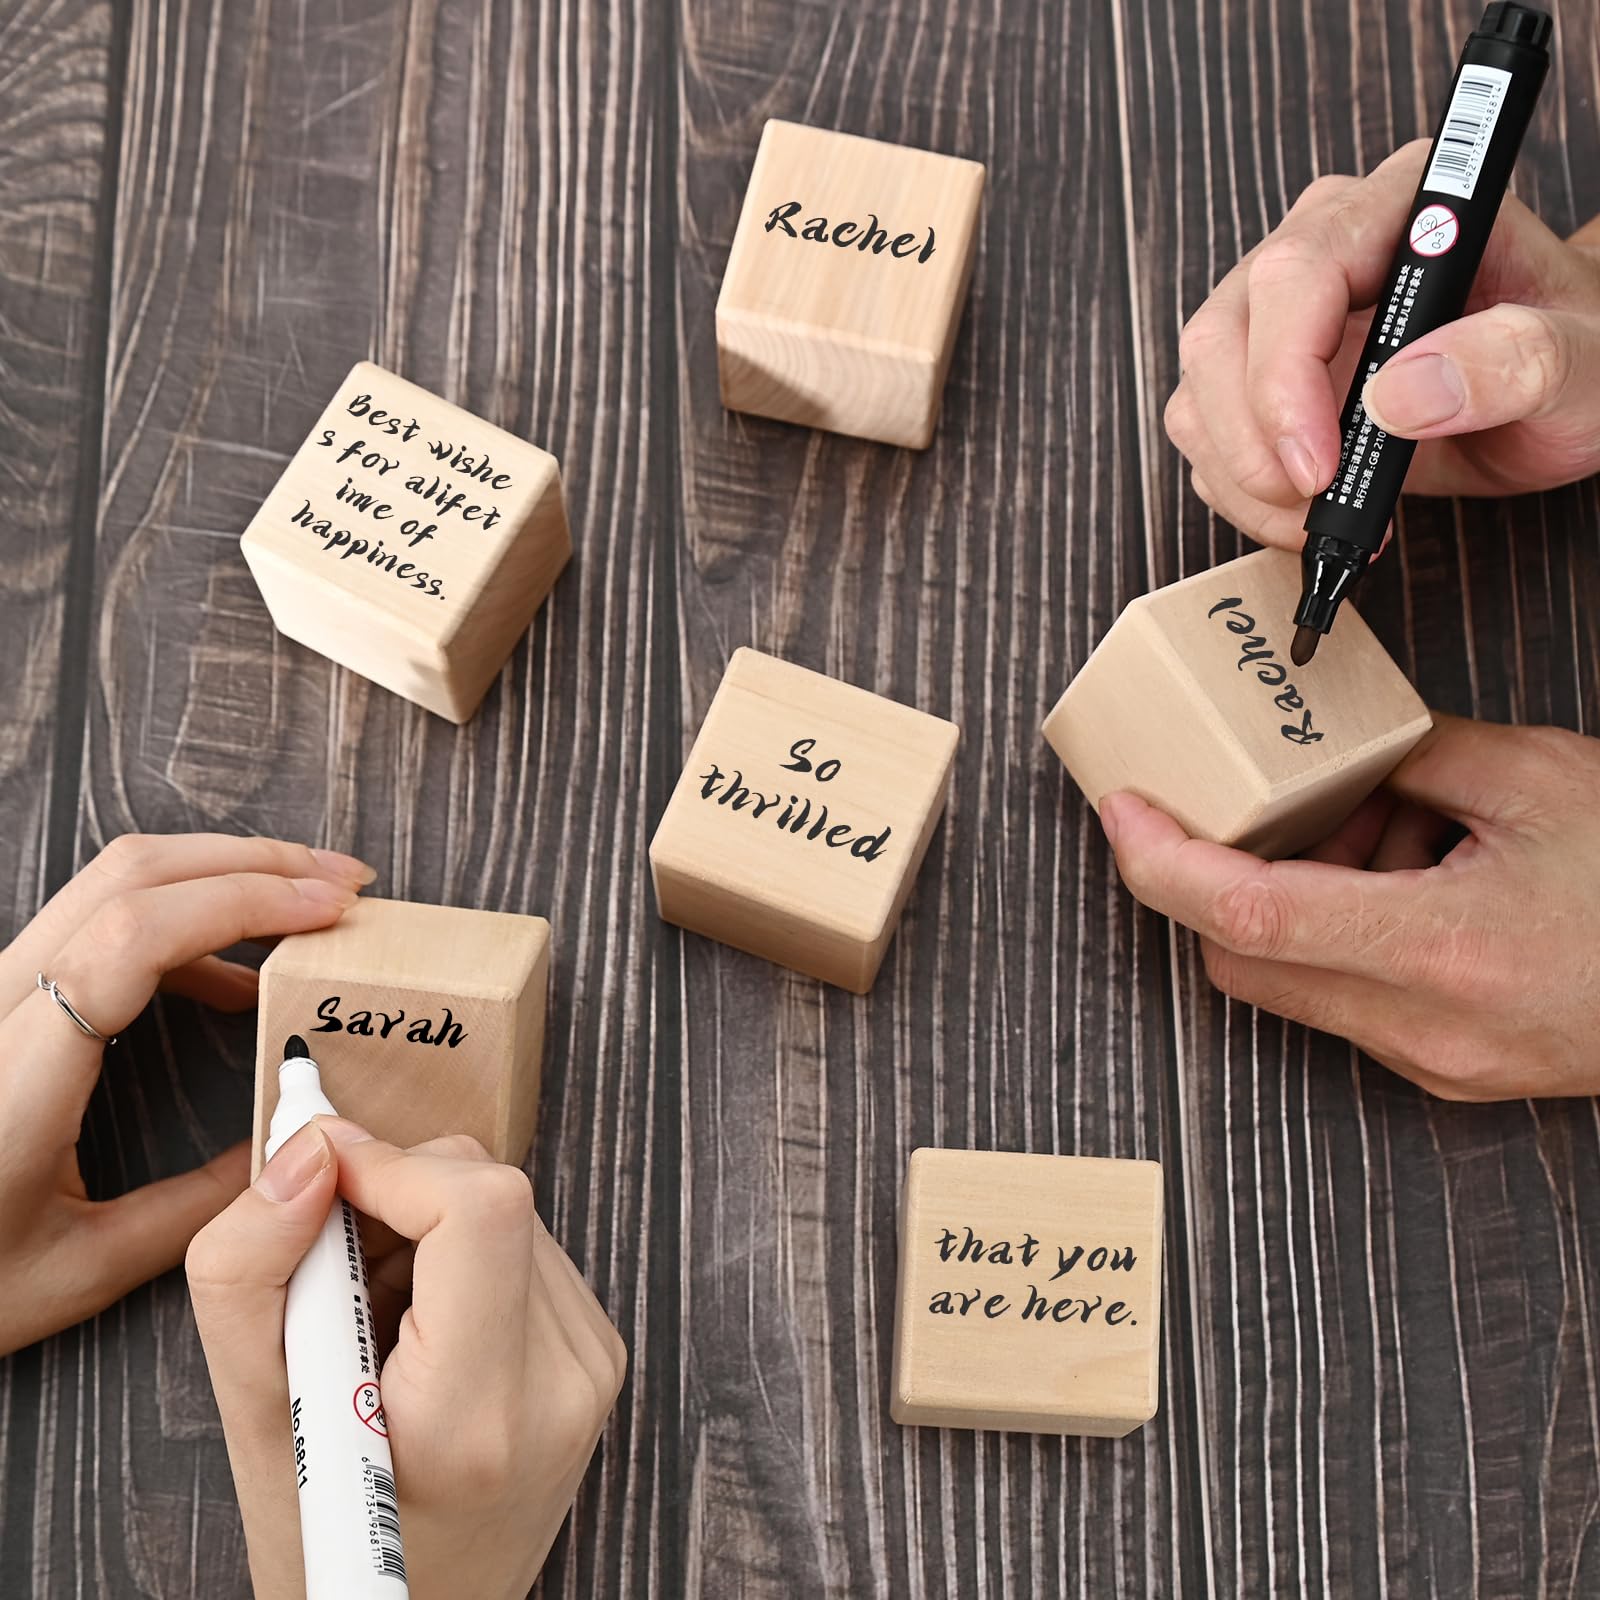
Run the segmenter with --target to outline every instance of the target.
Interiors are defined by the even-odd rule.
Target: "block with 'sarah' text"
[[[366,361],[354,367],[246,529],[243,551],[278,631],[454,723],[469,719],[533,618],[572,553],[557,462],[551,454]]]
[[[925,1426],[1120,1437],[1149,1420],[1157,1410],[1163,1210],[1161,1169],[1156,1162],[925,1147],[912,1153],[903,1194],[891,1414],[896,1422]]]
[[[931,442],[972,267],[985,168],[973,161],[774,119],[763,130],[715,312],[722,400],[727,408],[920,450]]]
[[[872,985],[944,807],[959,730],[937,717],[746,647],[734,652],[651,844],[650,857],[659,913],[668,921],[857,993]]]
[[[1263,549],[1130,602],[1048,716],[1043,734],[1092,804],[1114,790],[1129,790],[1174,817],[1193,836],[1271,856],[1289,856],[1325,838],[1375,789],[1432,725],[1427,708],[1365,623],[1348,603],[1312,662],[1296,667],[1289,653],[1301,583],[1299,559],[1281,550]]]
[[[277,1071],[290,1035],[302,1036],[321,1070],[323,1090],[340,1113],[386,1141],[405,1147],[453,1132],[473,1135],[496,1160],[520,1165],[531,1144],[536,1124],[550,956],[550,924],[539,917],[363,897],[329,928],[282,938],[261,968],[253,1138],[257,1172],[278,1093]]]

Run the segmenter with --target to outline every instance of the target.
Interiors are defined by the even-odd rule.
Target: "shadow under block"
[[[555,457],[369,362],[355,366],[243,534],[242,550],[278,631],[453,723],[468,720],[529,625],[572,552]]]
[[[735,651],[649,848],[658,912],[664,920],[854,992],[866,992],[876,976],[945,803],[959,730],[947,721],[751,649]]]
[[[717,303],[716,329],[722,401],[730,409],[920,450],[930,444],[971,271],[985,168],[971,161],[772,119],[764,127]]]
[[[1153,1162],[924,1147],[912,1153],[903,1195],[891,1415],[899,1424],[1120,1438],[1149,1420],[1157,1411],[1163,1201],[1161,1167]]]
[[[1192,835],[1271,857],[1289,856],[1328,836],[1375,789],[1432,725],[1426,706],[1348,602],[1310,664],[1298,668],[1288,655],[1301,582],[1299,557],[1280,550],[1260,550],[1135,600],[1128,606],[1044,721],[1044,736],[1093,805],[1112,790],[1130,790],[1175,818]]]
[[[268,1125],[278,1099],[277,1071],[289,1035],[302,1035],[321,1070],[324,1090],[338,1112],[402,1148],[449,1133],[472,1134],[499,1160],[518,1166],[530,1149],[536,1124],[550,955],[550,927],[544,918],[362,897],[330,928],[283,938],[261,968],[253,1132],[253,1170],[259,1171]]]

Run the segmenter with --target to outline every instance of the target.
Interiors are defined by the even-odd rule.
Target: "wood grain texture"
[[[1383,0],[1355,9],[1278,0],[956,4],[450,0],[89,5],[0,0],[0,461],[27,511],[0,587],[0,866],[12,872],[11,924],[79,857],[122,829],[255,829],[359,851],[380,867],[379,892],[548,916],[556,951],[535,1181],[542,1209],[623,1327],[634,1372],[542,1592],[586,1596],[1580,1595],[1596,1587],[1600,1122],[1591,1103],[1461,1109],[1430,1102],[1334,1043],[1216,998],[1190,941],[1129,901],[1080,796],[1037,734],[1040,718],[1128,600],[1245,548],[1195,502],[1159,427],[1183,317],[1318,172],[1364,170],[1427,123],[1478,0]],[[369,356],[559,457],[577,555],[474,722],[453,729],[276,636],[242,562],[236,538],[353,360]],[[900,1430],[888,1421],[898,1194],[908,1151],[930,1143],[1157,1158],[1167,1175],[1161,1412],[1120,1442]],[[748,642],[960,723],[953,797],[873,994],[858,1000],[658,924],[644,849],[733,648]],[[717,399],[713,306],[760,127],[773,115],[963,155],[988,166],[975,275],[932,448],[921,457],[724,412]],[[246,1571],[224,1449],[180,1278],[5,1363],[0,1384],[0,1594],[241,1597]],[[1432,705],[1595,732],[1600,694],[1600,500],[1594,484],[1503,505],[1407,505],[1401,542],[1362,610]],[[248,1132],[252,1026],[166,1001],[129,1034],[85,1125],[86,1162],[107,1191],[188,1165]],[[1563,8],[1558,64],[1518,174],[1518,191],[1557,227],[1600,211],[1600,32],[1588,8]]]

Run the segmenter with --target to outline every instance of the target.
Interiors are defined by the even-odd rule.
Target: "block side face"
[[[983,182],[982,166],[958,158],[776,120],[765,126],[739,218],[718,302],[719,310],[766,316],[918,351],[937,363],[964,293]]]
[[[1148,606],[1125,610],[1060,698],[1044,724],[1044,735],[1093,806],[1113,790],[1129,790],[1176,818],[1192,836],[1227,842],[1238,835],[1266,802],[1266,785],[1218,714],[1205,701],[1151,619]]]
[[[902,1219],[893,1408],[897,1420],[933,1425],[1121,1435],[1154,1415],[1158,1380],[1162,1214],[1161,1171],[1155,1163],[954,1150],[916,1152],[908,1175]]]
[[[547,937],[523,985],[514,1007],[514,1032],[511,1067],[503,1081],[498,1120],[505,1131],[503,1135],[504,1160],[519,1166],[527,1159],[536,1135],[541,1086],[550,972],[551,946]]]
[[[279,1099],[276,1074],[285,1040],[293,1033],[304,1037],[321,1071],[324,1090],[340,1114],[360,1123],[378,1137],[405,1147],[448,1133],[465,1132],[480,1140],[498,1160],[508,1158],[503,1102],[516,1065],[515,1005],[511,1002],[357,979],[331,968],[318,978],[263,968],[259,1011],[254,1162],[259,1163],[268,1124]]]
[[[525,533],[552,546],[542,559],[552,561],[566,525],[538,512],[558,471],[549,453],[369,363],[359,363],[340,387],[247,528],[241,543],[254,571],[263,555],[304,576],[273,617],[286,632],[391,688],[395,685],[345,657],[364,648],[349,628],[378,630],[385,642],[412,640],[412,653],[471,632],[482,606],[489,605],[492,624],[501,626],[500,612],[533,611],[515,581]],[[301,616],[299,632],[284,619]]]
[[[649,849],[665,917],[760,954],[799,946],[798,970],[813,971],[812,943],[833,952],[878,947],[867,963],[874,973],[944,806],[957,734],[953,724],[753,651],[739,651],[730,663]],[[827,977],[855,989],[871,978],[858,960],[855,978]],[[705,922],[713,907],[730,918],[727,935]]]
[[[1265,783],[1268,800],[1330,782],[1342,767],[1387,743],[1426,709],[1369,628],[1348,605],[1341,611],[1337,634],[1305,666],[1295,666],[1288,655],[1301,581],[1299,558],[1287,551],[1268,549],[1255,552],[1156,592],[1148,612],[1192,677],[1199,694],[1219,712]]]

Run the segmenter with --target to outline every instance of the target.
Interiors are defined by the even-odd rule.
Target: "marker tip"
[[[284,1048],[284,1060],[300,1058],[310,1059],[311,1054],[305,1040],[297,1034],[289,1036]]]
[[[1316,651],[1321,638],[1320,632],[1314,628],[1303,625],[1297,628],[1292,641],[1290,651],[1291,659],[1296,666],[1303,666],[1310,662]]]

